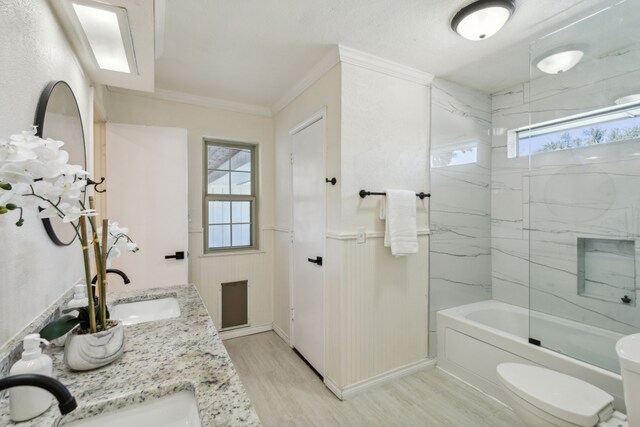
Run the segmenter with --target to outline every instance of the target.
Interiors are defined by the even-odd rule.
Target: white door
[[[293,347],[324,377],[324,275],[322,263],[325,253],[325,193],[326,189],[325,176],[325,119],[321,115],[309,124],[300,126],[293,132],[292,143],[293,162],[292,171],[293,228],[293,315]]]
[[[106,166],[107,210],[106,217],[129,229],[129,234],[141,249],[135,254],[125,254],[114,260],[111,266],[125,272],[132,281],[125,289],[119,277],[110,274],[109,289],[114,291],[186,284],[188,280],[188,262],[186,258],[188,247],[187,129],[106,123]],[[185,259],[164,258],[168,256],[175,256],[176,252],[184,252]]]

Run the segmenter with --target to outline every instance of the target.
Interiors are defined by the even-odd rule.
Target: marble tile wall
[[[613,105],[614,99],[621,94],[638,91],[640,51],[636,44],[631,47],[616,47],[612,52],[588,57],[574,70],[554,76],[538,76],[531,81],[492,95],[491,229],[492,294],[495,299],[626,334],[636,332],[640,326],[640,309],[634,303],[624,304],[618,299],[640,283],[638,263],[638,243],[635,244],[635,284],[629,285],[628,280],[616,289],[614,273],[602,257],[596,260],[592,257],[591,272],[598,271],[600,293],[609,292],[609,300],[579,294],[578,267],[578,238],[633,240],[640,238],[640,148],[639,141],[616,143],[509,158],[507,154],[507,131],[542,122]]]
[[[437,341],[436,311],[443,309],[491,298],[490,198],[491,150],[491,108],[490,97],[472,89],[440,79],[435,79],[432,86],[431,173],[430,225],[432,233],[430,245],[430,282],[429,357],[435,357]]]

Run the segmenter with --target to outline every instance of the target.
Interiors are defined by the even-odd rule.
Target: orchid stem
[[[87,244],[87,234],[86,219],[83,215],[80,219],[81,241],[83,253],[85,272],[85,277],[88,299],[88,307],[90,327],[90,333],[97,333],[95,310],[95,302],[91,282],[89,254],[89,248]]]

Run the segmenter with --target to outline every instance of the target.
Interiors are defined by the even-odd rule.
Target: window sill
[[[232,251],[228,251],[217,253],[206,253],[198,256],[199,259],[206,258],[230,256],[255,255],[259,254],[263,254],[267,253],[263,250],[255,249],[250,250]]]

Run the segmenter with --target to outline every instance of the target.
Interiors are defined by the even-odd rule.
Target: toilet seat
[[[541,367],[515,363],[504,363],[497,367],[498,378],[503,386],[520,398],[541,410],[559,419],[579,426],[590,427],[597,425],[601,421],[605,421],[613,415],[613,397],[595,386],[573,377]]]

